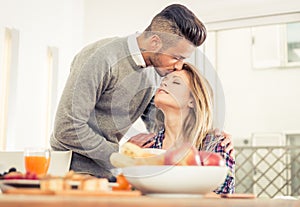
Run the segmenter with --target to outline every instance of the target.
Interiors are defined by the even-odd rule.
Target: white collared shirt
[[[133,59],[137,65],[142,67],[145,68],[146,66],[146,64],[144,60],[138,45],[137,39],[138,33],[136,33],[129,36],[128,35],[128,40],[127,40],[130,53],[131,54]]]

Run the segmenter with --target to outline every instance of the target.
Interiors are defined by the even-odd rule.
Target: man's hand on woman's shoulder
[[[139,146],[143,148],[148,148],[152,146],[155,142],[156,141],[151,139],[156,135],[153,133],[142,133],[138,134],[132,137],[127,141],[130,142]]]
[[[224,138],[221,143],[221,145],[225,147],[225,152],[229,153],[230,157],[234,158],[234,146],[232,140],[232,136],[229,134],[223,131],[222,132],[218,129],[214,129],[213,134],[216,136],[220,136],[224,137]]]

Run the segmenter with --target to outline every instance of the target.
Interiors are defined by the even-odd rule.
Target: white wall
[[[9,126],[7,141],[7,149],[21,149],[25,146],[44,146],[46,143],[45,138],[49,136],[45,131],[46,102],[47,86],[47,47],[50,46],[59,48],[59,67],[58,90],[57,94],[59,97],[69,71],[69,66],[75,52],[82,46],[83,24],[83,0],[53,0],[49,1],[33,0],[0,0],[0,30],[1,72],[3,69],[3,59],[4,27],[13,28],[19,31],[19,56],[17,82],[17,103],[15,108],[17,116],[13,119],[13,126]]]
[[[253,69],[252,64],[251,44],[252,39],[250,28],[243,28],[218,32],[217,38],[218,48],[217,57],[218,73],[221,80],[225,94],[226,104],[226,116],[225,129],[238,137],[249,137],[252,132],[271,132],[300,131],[299,121],[300,119],[300,112],[299,108],[300,102],[300,84],[299,80],[300,74],[300,67],[292,68],[270,69]],[[266,53],[269,48],[265,48]]]
[[[123,36],[138,31],[142,32],[148,25],[154,15],[161,11],[166,6],[173,3],[179,3],[187,6],[191,10],[206,24],[212,24],[221,21],[249,17],[299,11],[300,7],[300,1],[296,0],[288,0],[284,1],[280,0],[228,0],[224,1],[210,0],[154,0],[150,1],[130,0],[125,1],[113,0],[85,0],[85,27],[84,32],[85,42],[91,42],[104,37],[120,35]]]

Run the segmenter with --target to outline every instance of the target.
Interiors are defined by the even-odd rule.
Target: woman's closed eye
[[[173,85],[174,84],[180,85],[182,81],[180,78],[176,77],[172,80]]]

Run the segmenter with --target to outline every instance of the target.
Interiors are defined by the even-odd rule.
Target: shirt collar
[[[138,45],[137,38],[138,33],[136,33],[129,36],[127,41],[128,43],[128,47],[131,55],[135,63],[139,66],[143,68],[147,67],[146,66],[146,64],[144,60]]]

